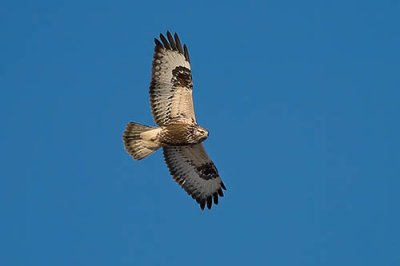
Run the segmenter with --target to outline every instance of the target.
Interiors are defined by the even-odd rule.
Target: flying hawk
[[[218,205],[218,196],[223,197],[223,192],[226,188],[219,175],[216,167],[205,151],[202,143],[209,135],[208,131],[197,124],[194,111],[192,95],[193,87],[189,54],[186,45],[182,45],[177,34],[172,35],[168,30],[166,36],[160,33],[160,40],[155,39],[155,48],[152,66],[152,78],[150,86],[150,100],[153,117],[159,127],[151,127],[132,122],[128,123],[123,136],[125,148],[134,159],[140,160],[162,147],[165,161],[173,178],[190,196],[197,201],[203,210],[206,206],[210,209],[213,202]]]

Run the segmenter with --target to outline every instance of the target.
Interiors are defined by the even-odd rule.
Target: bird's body
[[[155,38],[155,48],[152,71],[152,79],[150,87],[150,97],[152,112],[158,127],[151,127],[132,122],[128,123],[123,136],[125,148],[136,160],[141,160],[158,149],[163,148],[165,161],[174,179],[199,203],[203,210],[206,204],[209,209],[213,203],[218,205],[218,196],[222,197],[225,187],[214,164],[207,155],[202,144],[209,134],[207,130],[197,124],[194,112],[192,96],[193,85],[188,51],[186,45],[182,46],[177,34],[173,36],[167,31],[167,38],[160,33],[160,41]]]
[[[208,136],[208,131],[201,127],[196,124],[175,123],[177,124],[172,124],[162,127],[162,131],[160,133],[160,141],[163,146],[180,146],[198,144],[205,140]]]

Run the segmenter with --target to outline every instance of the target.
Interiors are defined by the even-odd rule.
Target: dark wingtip
[[[174,36],[175,41],[177,48],[180,53],[183,53],[183,51],[181,43],[179,37],[177,33],[175,33]]]
[[[202,200],[200,203],[200,207],[203,211],[205,207],[205,200]]]
[[[222,189],[220,189],[218,190],[218,194],[220,197],[224,197],[224,193],[223,193]]]
[[[213,197],[209,196],[207,198],[207,208],[210,209],[211,209],[212,203],[212,198]]]
[[[176,46],[175,42],[170,32],[168,30],[167,33],[167,37],[170,45],[173,51],[174,49],[175,51],[178,50]]]
[[[166,32],[166,36],[161,33],[160,32],[159,39],[161,40],[159,40],[155,38],[154,41],[156,45],[156,47],[164,47],[165,49],[177,51],[182,54],[183,54],[186,60],[190,63],[190,59],[188,49],[185,43],[183,46],[177,33],[173,33],[175,34],[173,36],[169,30]]]
[[[156,46],[161,46],[162,47],[163,46],[161,42],[156,38],[154,38],[154,43],[155,41]]]
[[[160,34],[160,39],[163,44],[163,46],[167,49],[171,50],[171,47],[168,41],[163,34]]]
[[[226,189],[226,188],[223,182],[221,180],[221,186],[225,191]]]
[[[213,195],[214,204],[218,205],[218,195],[219,194],[215,193]]]
[[[183,47],[184,51],[184,55],[187,61],[190,62],[190,59],[188,49],[185,43]]]

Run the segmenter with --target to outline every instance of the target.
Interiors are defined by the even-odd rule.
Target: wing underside
[[[206,205],[210,209],[213,203],[218,205],[218,197],[223,197],[223,192],[226,188],[220,177],[214,164],[206,153],[202,144],[195,144],[197,145],[185,146],[176,146],[164,147],[164,157],[171,174],[176,182],[194,199],[199,203],[202,210]]]
[[[195,118],[192,95],[192,90],[193,86],[189,55],[186,45],[182,46],[179,38],[176,33],[173,37],[169,31],[166,37],[160,33],[160,40],[155,39],[155,47],[152,70],[152,79],[150,87],[150,99],[152,112],[156,123],[161,126],[169,124],[172,121],[188,122],[195,123]]]

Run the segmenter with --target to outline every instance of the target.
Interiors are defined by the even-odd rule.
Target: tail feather
[[[123,135],[124,144],[126,149],[128,153],[132,155],[134,159],[139,160],[144,158],[152,153],[162,146],[160,145],[158,139],[158,133],[162,129],[143,125],[136,123],[130,122],[127,126]]]

